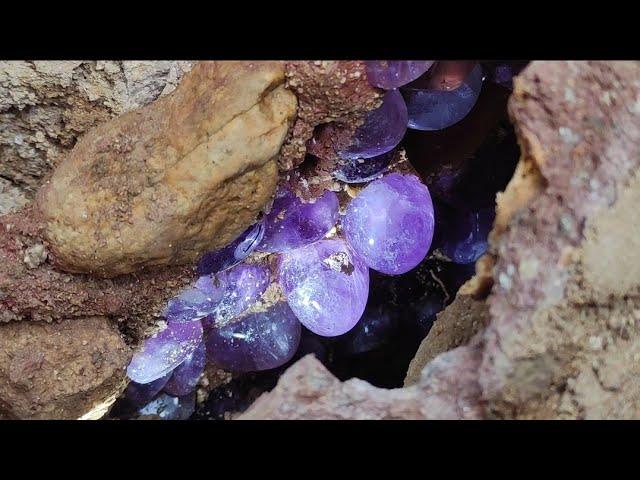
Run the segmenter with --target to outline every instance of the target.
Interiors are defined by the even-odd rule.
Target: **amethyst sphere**
[[[127,369],[127,374],[130,379],[138,383],[149,383],[162,377],[174,369],[179,365],[196,350],[202,339],[203,330],[200,321],[184,322],[169,322],[165,329],[145,340],[141,349],[135,353]]]
[[[271,210],[265,217],[265,232],[259,250],[267,252],[282,252],[308,244],[322,238],[335,224],[338,218],[339,204],[337,196],[334,192],[327,191],[312,203],[303,203],[293,192],[283,188],[278,191]]]
[[[279,281],[291,308],[299,320],[311,331],[322,336],[336,336],[347,332],[358,322],[365,308],[368,296],[369,274],[367,267],[354,253],[342,239],[326,239],[282,254],[279,266]]]
[[[441,249],[453,262],[463,264],[475,262],[478,259],[485,253],[488,247],[488,236],[493,224],[495,216],[495,212],[493,208],[486,208],[475,211],[459,212],[448,224],[444,226],[444,233]]]
[[[225,370],[240,372],[257,371],[275,368],[282,365],[292,358],[298,347],[300,340],[301,326],[286,302],[282,301],[255,312],[248,313],[221,327],[208,328],[206,335],[206,347],[208,359]]]
[[[414,60],[410,61],[377,60],[375,61],[365,61],[367,79],[371,85],[388,90],[400,87],[416,79],[422,75],[430,68],[434,61],[418,61]]]
[[[370,184],[349,204],[343,222],[343,229],[346,239],[357,254],[371,268],[383,273],[395,275],[405,273],[419,264],[427,254],[432,241],[434,229],[434,209],[428,189],[416,176],[392,173]]]
[[[402,96],[397,90],[390,90],[384,95],[382,106],[368,113],[362,126],[358,127],[352,138],[351,145],[337,153],[341,158],[351,160],[375,157],[388,152],[397,146],[404,136],[407,128],[408,115],[406,106]]]
[[[408,113],[408,128],[422,130],[438,130],[446,128],[460,121],[471,111],[477,100],[482,87],[483,77],[482,68],[479,63],[458,61],[452,62],[442,61],[433,66],[427,74],[402,88],[402,92],[406,102]]]
[[[256,264],[241,264],[213,276],[202,276],[195,285],[205,291],[215,292],[220,291],[219,299],[207,312],[208,316],[202,320],[204,326],[221,325],[229,321],[247,309],[260,298],[270,283],[270,275],[268,269],[264,266]]]

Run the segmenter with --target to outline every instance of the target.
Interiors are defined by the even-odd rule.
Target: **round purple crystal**
[[[172,372],[168,373],[168,374],[149,383],[142,384],[131,381],[128,385],[125,391],[125,398],[134,405],[144,405],[156,396],[160,392],[170,379]]]
[[[259,299],[269,285],[270,277],[269,271],[266,267],[256,264],[241,264],[212,276],[203,276],[196,282],[196,286],[208,292],[220,292],[220,294],[214,293],[219,299],[207,312],[208,316],[203,319],[203,326],[221,325],[229,321],[244,311]]]
[[[492,227],[495,213],[493,208],[487,208],[476,211],[464,212],[444,227],[445,234],[441,251],[454,262],[464,264],[474,262],[484,254],[488,247],[488,235]]]
[[[277,194],[270,212],[265,216],[265,232],[259,250],[269,252],[282,252],[302,246],[322,238],[336,223],[338,216],[339,204],[337,196],[334,192],[327,191],[313,203],[304,203],[292,192],[283,188]]]
[[[338,346],[341,351],[347,354],[357,354],[367,352],[375,349],[383,345],[389,341],[397,329],[397,320],[393,313],[383,305],[375,305],[369,304],[362,317],[353,329],[343,336],[338,339]]]
[[[288,305],[284,302],[279,302],[261,311],[247,314],[222,327],[215,327],[207,330],[206,339],[206,345],[207,357],[218,366],[226,370],[241,372],[268,370],[282,365],[292,358],[296,351],[300,340],[301,326]]]
[[[339,156],[344,159],[352,160],[375,157],[388,152],[398,145],[406,132],[408,117],[407,108],[401,94],[396,90],[390,90],[384,95],[381,107],[368,113],[362,126],[358,127],[352,138],[351,146],[338,152]]]
[[[222,249],[204,254],[201,258],[197,267],[197,271],[199,275],[206,275],[219,272],[234,266],[242,261],[252,253],[262,240],[264,233],[264,228],[262,220],[261,220],[244,231],[238,238]]]
[[[371,181],[385,171],[387,167],[391,162],[396,154],[395,149],[382,155],[366,159],[344,160],[340,160],[336,169],[332,174],[336,179],[346,183],[363,183]]]
[[[434,61],[404,61],[382,60],[365,61],[366,74],[369,83],[373,86],[388,90],[400,87],[418,78],[430,68]]]
[[[206,362],[205,345],[202,341],[193,353],[184,360],[173,372],[170,378],[164,387],[164,391],[175,396],[186,396],[194,390],[205,367]]]
[[[279,280],[291,308],[299,320],[311,331],[322,336],[337,336],[349,331],[359,320],[365,308],[368,295],[369,275],[367,267],[354,253],[342,239],[327,239],[282,254],[279,266]]]
[[[482,66],[474,62],[445,61],[437,63],[427,74],[402,88],[402,92],[406,101],[408,113],[408,128],[420,130],[438,130],[446,128],[460,121],[471,111],[477,100],[482,86],[483,79]]]
[[[434,229],[434,209],[428,189],[416,176],[392,173],[370,184],[349,204],[343,222],[343,230],[350,245],[369,267],[383,273],[395,275],[405,273],[419,264],[427,254],[432,241]]]
[[[163,420],[187,420],[195,412],[195,392],[183,397],[177,397],[165,394],[161,394],[152,401],[139,410],[139,415],[145,415],[156,416]]]
[[[203,329],[199,321],[185,323],[169,322],[165,329],[145,340],[141,349],[135,353],[127,369],[127,374],[130,379],[138,383],[145,384],[160,378],[173,370],[195,351],[202,339]]]

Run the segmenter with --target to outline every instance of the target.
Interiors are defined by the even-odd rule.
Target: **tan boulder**
[[[175,91],[150,105],[124,114],[88,132],[59,166],[38,195],[38,204],[46,223],[46,236],[57,265],[69,271],[111,276],[133,272],[147,266],[191,263],[204,251],[222,247],[233,239],[254,220],[274,192],[278,176],[276,158],[296,112],[296,96],[284,88],[284,71],[281,62],[201,62],[185,77]]]

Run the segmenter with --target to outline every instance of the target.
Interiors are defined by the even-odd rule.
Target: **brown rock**
[[[130,358],[130,351],[117,329],[104,318],[95,317],[52,324],[23,322],[0,325],[0,409],[5,416],[24,419],[74,419],[88,414],[92,411],[105,409],[105,399],[115,400],[115,395],[125,387],[125,368]]]
[[[278,174],[275,160],[296,111],[296,100],[293,94],[284,88],[284,69],[280,62],[200,62],[182,81],[175,91],[146,107],[125,114],[88,132],[55,171],[51,179],[38,194],[38,204],[45,220],[47,237],[51,251],[59,266],[65,270],[111,276],[136,271],[148,266],[182,264],[193,261],[206,250],[220,248],[235,238],[257,215],[274,192]]]

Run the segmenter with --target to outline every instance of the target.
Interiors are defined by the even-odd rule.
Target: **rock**
[[[184,72],[189,70],[194,62],[169,61],[0,61],[0,159],[0,180],[5,179],[30,199],[46,174],[59,163],[83,133],[96,125],[124,112],[140,107],[173,90]],[[4,213],[2,197],[0,192],[0,213]]]
[[[418,384],[400,389],[389,389],[377,388],[358,378],[340,382],[311,354],[298,361],[283,374],[274,390],[259,397],[249,409],[237,418],[241,420],[272,419],[338,420],[355,419],[480,419],[481,409],[478,402],[480,392],[475,370],[480,359],[480,349],[463,347],[443,354],[431,363],[423,372]]]
[[[130,358],[130,351],[117,329],[105,318],[93,317],[50,324],[29,322],[23,322],[0,325],[0,413],[11,418],[28,419],[72,419],[81,417],[94,418],[102,411],[106,410],[106,406],[125,386],[125,367]]]
[[[424,367],[435,358],[442,353],[452,350],[457,347],[468,344],[474,336],[485,328],[489,320],[488,308],[484,300],[475,300],[472,296],[458,294],[453,302],[443,311],[438,314],[437,318],[427,336],[420,345],[414,358],[410,363],[404,385],[409,386],[417,383]]]
[[[183,80],[174,92],[141,109],[126,113],[91,130],[78,143],[38,194],[38,204],[44,218],[50,250],[59,267],[68,271],[83,272],[109,277],[136,271],[145,267],[181,264],[195,261],[201,253],[222,247],[239,235],[256,217],[274,192],[277,179],[276,157],[296,112],[296,97],[284,87],[284,70],[281,62],[200,62]]]
[[[288,171],[299,165],[305,158],[307,141],[312,137],[315,127],[320,124],[338,121],[345,127],[354,127],[362,123],[365,113],[380,106],[383,90],[372,87],[367,80],[364,61],[293,61],[286,63],[286,86],[296,93],[299,102],[297,118],[280,153],[278,162],[281,170]]]
[[[0,215],[14,211],[27,204],[29,200],[23,190],[15,186],[7,180],[0,178]]]
[[[492,237],[492,251],[496,257],[494,272],[495,284],[488,301],[492,320],[484,334],[485,350],[479,375],[488,415],[504,418],[640,418],[637,356],[639,323],[633,313],[640,309],[640,257],[635,246],[640,227],[640,218],[632,205],[640,198],[640,181],[637,172],[640,161],[640,87],[637,82],[640,66],[637,62],[533,62],[516,81],[510,109],[523,151],[522,170],[528,171],[529,182],[517,176],[497,204],[505,213]],[[510,197],[512,205],[503,206]]]

